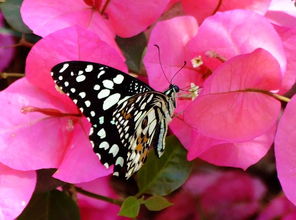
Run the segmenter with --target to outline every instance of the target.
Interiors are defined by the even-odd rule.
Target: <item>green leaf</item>
[[[145,193],[160,195],[166,195],[170,193],[182,185],[188,177],[191,170],[191,164],[186,158],[186,151],[181,145],[175,137],[171,136],[166,138],[166,147],[165,152],[160,159],[152,152],[149,153],[147,161],[143,167],[140,170],[137,176],[137,182],[139,189],[138,195]]]
[[[33,220],[31,219],[38,220],[79,220],[80,218],[79,214],[79,210],[75,202],[68,196],[63,192],[56,190],[44,193],[35,193],[31,199],[29,205],[25,209],[21,215],[16,219],[21,220]]]
[[[148,210],[153,211],[159,211],[164,209],[172,205],[174,205],[165,198],[161,196],[156,196],[158,195],[154,196],[153,196],[144,201],[144,205],[146,206]]]
[[[9,25],[14,28],[14,29],[23,33],[30,33],[32,32],[24,23],[21,17],[20,12],[20,8],[23,1],[24,0],[7,0],[3,3],[0,3],[0,7],[5,18]]]
[[[133,218],[137,217],[139,213],[140,208],[140,204],[141,204],[139,200],[135,197],[134,196],[130,196],[125,199],[121,207],[119,214],[119,216],[123,216]]]
[[[128,66],[129,70],[130,70],[137,73],[140,71],[141,63],[143,52],[147,44],[147,40],[143,32],[131,38],[124,38],[116,37],[116,41],[122,51],[126,59],[126,63]]]

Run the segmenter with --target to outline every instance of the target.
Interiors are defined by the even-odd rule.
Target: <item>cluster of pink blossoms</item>
[[[89,124],[84,117],[80,117],[77,108],[67,96],[56,90],[54,83],[50,76],[50,69],[60,62],[72,60],[82,60],[100,63],[111,66],[127,73],[125,59],[114,39],[116,35],[123,37],[132,37],[144,31],[152,25],[144,61],[150,86],[161,92],[170,85],[161,69],[154,44],[159,44],[163,68],[172,82],[188,92],[180,92],[175,116],[169,127],[188,151],[188,160],[199,158],[216,165],[235,167],[245,169],[259,161],[275,142],[275,151],[277,171],[283,190],[290,201],[296,204],[295,184],[296,150],[296,101],[293,97],[281,116],[281,104],[276,95],[281,95],[290,90],[296,79],[296,24],[296,9],[290,0],[217,1],[185,0],[174,1],[164,0],[123,0],[119,1],[87,0],[24,0],[21,9],[21,14],[24,21],[35,34],[43,37],[32,48],[27,58],[25,76],[0,93],[1,112],[0,154],[1,176],[11,172],[14,179],[24,175],[27,182],[24,198],[19,195],[14,197],[5,190],[5,197],[15,198],[22,208],[12,206],[0,198],[0,207],[0,215],[12,218],[21,213],[33,192],[36,179],[34,170],[48,168],[57,168],[53,177],[63,181],[83,186],[87,189],[94,189],[93,184],[107,185],[105,177],[113,171],[102,166],[93,152],[88,139]],[[106,207],[100,204],[93,205],[84,198],[79,198],[82,215],[90,214],[84,219],[90,219],[101,214]],[[167,20],[156,20],[176,2],[182,6],[184,14]],[[100,190],[100,194],[113,195],[107,187]],[[173,78],[185,60],[187,65]],[[5,189],[6,183],[0,186],[0,192]],[[261,194],[251,199],[258,199]],[[118,208],[111,208],[116,213]],[[201,88],[197,95],[197,87]]]

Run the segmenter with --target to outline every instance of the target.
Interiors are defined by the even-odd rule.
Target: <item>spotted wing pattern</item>
[[[95,152],[104,166],[108,168],[109,166],[114,165],[114,175],[124,175],[128,178],[141,167],[145,160],[150,145],[154,145],[158,156],[161,156],[164,148],[164,138],[166,134],[167,126],[172,114],[172,104],[174,100],[162,93],[155,91],[150,87],[142,82],[116,69],[103,65],[95,63],[79,61],[69,61],[57,65],[53,68],[51,73],[54,80],[57,85],[64,93],[68,95],[92,124],[89,138]]]

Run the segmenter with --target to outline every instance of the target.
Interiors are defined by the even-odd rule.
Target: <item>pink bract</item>
[[[296,105],[296,96],[294,96],[287,106],[281,118],[278,126],[277,133],[275,139],[275,152],[276,162],[278,177],[281,183],[284,192],[288,199],[295,204],[296,204],[295,184],[296,180],[295,170],[296,162],[296,153],[295,149],[296,145],[296,119],[295,115]]]
[[[266,14],[266,17],[270,19],[274,24],[285,27],[295,28],[296,22],[296,11],[295,2],[294,0],[288,1],[276,0],[272,0],[271,4]]]
[[[0,201],[0,219],[15,219],[19,215],[20,215],[23,210],[29,202],[34,190],[36,182],[36,175],[35,171],[20,171],[12,169],[0,163],[0,196],[1,194]]]
[[[193,58],[201,55],[205,66],[206,65],[212,71],[220,65],[221,61],[208,56],[209,52],[217,54],[223,59],[227,60],[232,57],[241,54],[250,53],[259,48],[267,50],[279,63],[283,74],[286,68],[286,58],[283,46],[282,41],[268,19],[253,12],[245,10],[231,10],[233,11],[220,12],[206,19],[200,27],[197,35],[187,44],[187,49],[191,54],[189,55]],[[253,28],[255,27],[261,27],[259,28]]]
[[[268,98],[272,104],[271,112],[274,112],[270,122],[269,129],[261,124],[262,129],[260,133],[250,135],[249,138],[244,137],[244,141],[240,141],[212,138],[205,133],[201,134],[191,126],[195,123],[195,114],[193,111],[191,117],[187,117],[187,111],[192,111],[188,107],[192,100],[184,98],[187,94],[182,91],[178,94],[176,116],[170,124],[170,130],[177,136],[188,151],[188,159],[191,160],[197,157],[201,157],[209,162],[219,165],[240,167],[244,169],[253,164],[263,157],[270,147],[273,139],[274,132],[272,126],[279,112],[279,102]],[[197,32],[197,25],[193,18],[189,16],[184,16],[160,22],[155,27],[151,33],[147,51],[144,61],[148,74],[149,80],[149,84],[156,89],[161,91],[168,87],[169,82],[172,78],[174,74],[182,65],[185,59],[188,62],[185,68],[175,76],[172,83],[176,84],[182,89],[188,89],[191,83],[198,85],[203,84],[202,74],[199,69],[195,69],[190,65],[191,59],[197,55],[191,52],[196,48],[186,46],[191,39],[194,39]],[[254,73],[258,78],[254,77],[254,82],[253,86],[257,86],[256,80],[261,81],[260,77],[264,77],[261,72],[263,65],[270,60],[273,67],[276,67],[271,72],[263,71],[266,77],[263,81],[268,80],[266,89],[279,89],[281,76],[277,62],[272,58],[268,52],[260,52],[258,51],[254,54],[267,54],[267,59],[265,62],[265,55],[262,55],[263,62],[261,67],[259,66],[249,69],[250,73],[239,68],[237,78],[238,82],[240,77],[248,76],[248,74]],[[158,44],[160,47],[160,54],[163,67],[168,79],[168,81],[162,72],[158,59],[157,51],[153,44]],[[227,132],[232,133],[233,129],[226,131],[224,127],[220,132],[223,136]],[[255,132],[251,126],[248,131]],[[220,80],[216,80],[217,84],[224,76],[218,79]],[[211,38],[207,38],[208,42],[211,43]],[[215,66],[221,65],[220,60]],[[183,30],[182,34],[176,28]],[[254,71],[261,71],[258,75]],[[188,119],[185,124],[184,117]],[[242,76],[240,71],[246,75]],[[227,81],[225,78],[221,82]],[[265,94],[262,99],[265,100]],[[238,134],[237,140],[240,138]],[[245,157],[241,155],[249,155]],[[246,147],[249,145],[253,147]],[[236,86],[240,85],[236,83]]]
[[[33,31],[36,35],[44,36],[57,30],[74,25],[78,25],[95,32],[105,41],[114,46],[116,44],[113,40],[116,34],[122,37],[131,37],[143,31],[157,19],[166,8],[169,0],[152,0],[148,1],[142,0],[133,1],[131,0],[111,1],[106,8],[103,15],[99,14],[98,7],[102,9],[103,5],[98,6],[99,3],[105,4],[105,1],[98,2],[96,1],[88,1],[78,0],[74,1],[70,0],[25,0],[22,5],[21,9],[21,13],[24,21]]]
[[[58,168],[54,176],[62,180],[74,183],[88,181],[101,176],[105,176],[111,173],[111,169],[106,170],[104,166],[99,163],[99,159],[93,154],[90,144],[88,140],[89,124],[84,117],[68,116],[64,114],[75,114],[79,113],[73,102],[65,95],[57,91],[50,75],[50,70],[56,64],[68,60],[80,60],[91,61],[105,64],[124,71],[126,70],[123,57],[117,51],[99,39],[97,35],[84,29],[77,27],[72,27],[54,33],[44,38],[34,45],[27,59],[26,74],[26,78],[20,80],[13,84],[7,89],[0,93],[0,100],[5,107],[1,108],[2,115],[7,115],[1,123],[2,132],[0,138],[1,146],[0,151],[2,151],[0,161],[16,169],[27,170],[46,168]],[[60,113],[60,116],[47,115],[36,111],[34,108],[38,108],[42,110],[46,109],[50,112],[54,111]],[[69,36],[64,42],[64,39],[65,35]],[[62,42],[63,42],[57,46],[56,42]],[[25,106],[25,112],[21,111]],[[33,107],[33,111],[27,110],[29,109]]]
[[[19,170],[32,170],[46,168],[59,168],[55,174],[59,179],[75,183],[92,180],[101,176],[105,176],[111,174],[111,169],[106,170],[104,166],[100,164],[98,158],[95,157],[87,137],[88,130],[82,127],[81,123],[85,123],[86,119],[77,117],[58,117],[50,116],[37,112],[22,112],[23,107],[37,107],[41,109],[50,109],[58,111],[62,113],[67,113],[65,103],[59,103],[56,98],[44,92],[33,85],[24,78],[14,83],[0,94],[0,100],[3,105],[1,109],[1,114],[7,120],[2,120],[0,125],[2,130],[0,137],[1,148],[0,149],[0,161],[9,166]],[[69,154],[71,155],[73,160],[69,159]],[[79,163],[84,160],[84,163]],[[68,110],[68,113],[72,111]]]
[[[271,0],[243,0],[239,1],[233,0],[222,1],[216,0],[182,0],[182,4],[185,12],[191,15],[195,16],[199,23],[201,24],[205,18],[210,16],[217,12],[218,11],[225,11],[235,9],[242,9],[251,10],[260,14],[264,15],[268,8],[270,4]]]
[[[296,58],[295,54],[296,48],[296,27],[290,28],[289,27],[277,26],[275,24],[275,28],[281,38],[287,60],[287,67],[285,72],[283,76],[282,84],[281,88],[280,93],[283,94],[288,91],[292,87],[295,82],[296,78]]]
[[[272,220],[276,219],[289,220],[294,220],[296,217],[296,206],[287,199],[284,195],[280,195],[280,196],[275,197],[263,210],[259,216],[258,216],[257,220]]]
[[[237,56],[220,65],[205,82],[201,93],[198,98],[191,103],[184,113],[184,118],[187,123],[194,127],[205,136],[231,141],[246,141],[266,132],[274,126],[280,111],[280,102],[268,95],[252,91],[246,93],[245,89],[255,89],[268,91],[280,89],[281,75],[279,66],[276,60],[267,52],[261,49],[257,49],[253,53]]]

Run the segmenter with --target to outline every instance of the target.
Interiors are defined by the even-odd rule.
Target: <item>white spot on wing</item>
[[[93,88],[95,90],[100,90],[100,85],[96,84]]]
[[[88,100],[86,101],[85,102],[86,107],[89,107],[91,104],[92,103]]]
[[[121,96],[119,93],[114,93],[116,94],[113,94],[107,98],[105,100],[103,104],[103,110],[107,110],[108,109],[114,105],[117,104],[117,103],[119,100]]]
[[[61,68],[59,72],[61,73],[65,71],[69,66],[69,64],[67,63],[65,63],[62,68]]]
[[[106,151],[109,147],[109,146],[108,142],[105,141],[103,142],[99,145],[99,148],[104,148]]]
[[[124,78],[123,76],[118,74],[114,79],[113,77],[113,82],[117,84],[121,84],[123,82]]]
[[[63,76],[60,75],[58,78],[59,80],[63,80]]]
[[[85,92],[80,92],[79,95],[81,98],[85,98],[86,94]]]
[[[119,148],[117,144],[113,144],[109,151],[110,154],[113,154],[113,157],[115,157],[119,151]]]
[[[104,87],[109,89],[113,89],[114,83],[110,80],[105,80],[102,82]]]
[[[104,122],[104,117],[102,115],[99,119],[99,124],[103,124]]]
[[[81,82],[85,80],[86,79],[85,75],[80,75],[76,77],[76,81],[79,82]]]
[[[100,71],[97,77],[98,79],[106,72],[103,70],[101,71]]]
[[[119,166],[123,167],[124,159],[122,157],[118,157],[115,163],[115,165],[121,165]]]
[[[75,93],[76,89],[75,88],[71,88],[70,91],[73,93]]]
[[[68,87],[69,86],[69,82],[67,81],[64,82],[65,87]]]
[[[106,133],[104,129],[105,128],[103,128],[99,130],[97,134],[101,139],[105,138],[106,137]]]
[[[110,90],[106,89],[104,89],[100,91],[97,97],[99,98],[97,99],[101,99],[106,97],[110,94]]]
[[[93,118],[95,116],[95,112],[93,111],[90,112],[90,113]]]
[[[91,72],[93,69],[93,65],[89,64],[88,66],[87,64],[85,71],[87,72]]]

